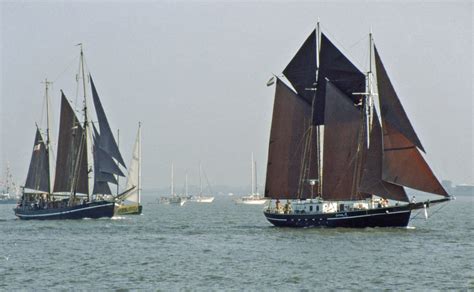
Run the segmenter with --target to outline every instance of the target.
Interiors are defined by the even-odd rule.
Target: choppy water
[[[213,204],[186,203],[183,207],[154,204],[152,199],[144,203],[144,215],[108,219],[69,221],[19,221],[13,216],[12,205],[0,205],[0,290],[57,290],[61,289],[100,290],[285,290],[356,289],[433,290],[461,290],[474,289],[474,226],[473,219],[474,203],[472,198],[460,197],[427,220],[413,220],[410,225],[416,228],[370,228],[361,230],[341,229],[285,229],[272,227],[264,218],[261,206],[236,206],[229,198],[217,197]]]

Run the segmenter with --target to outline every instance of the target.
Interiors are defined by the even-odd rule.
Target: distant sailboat
[[[257,181],[256,162],[254,159],[253,152],[251,155],[251,191],[249,195],[248,196],[244,196],[240,198],[235,200],[235,202],[239,204],[254,205],[262,205],[264,204],[269,200],[259,194],[258,192]]]
[[[5,172],[4,178],[0,181],[0,185],[2,186],[2,190],[0,192],[0,204],[16,204],[19,198],[19,189],[18,187],[13,180],[13,177],[11,173],[9,166],[7,162],[7,166]]]
[[[139,123],[137,136],[132,155],[132,159],[129,165],[127,178],[126,189],[129,190],[126,195],[120,198],[120,202],[117,203],[116,214],[119,215],[138,215],[142,213],[141,196],[141,123]]]
[[[159,203],[162,204],[169,204],[183,206],[187,200],[187,198],[180,196],[175,193],[174,186],[174,165],[172,162],[171,167],[171,179],[170,192],[170,196],[164,196],[159,199]]]
[[[39,128],[37,128],[29,170],[21,199],[14,211],[16,216],[21,219],[71,219],[112,217],[114,213],[114,202],[108,183],[117,183],[114,175],[123,175],[117,163],[125,167],[124,163],[110,129],[91,76],[89,75],[93,99],[97,115],[100,132],[92,133],[93,124],[90,119],[87,105],[86,80],[83,51],[81,44],[80,61],[80,68],[84,95],[83,106],[84,120],[80,122],[64,93],[61,90],[61,106],[57,156],[55,173],[53,176],[53,159],[50,135],[50,115],[48,91],[50,82],[46,81],[46,107],[47,117],[46,140],[43,136]]]
[[[200,182],[199,194],[191,197],[190,201],[201,203],[211,203],[214,201],[214,197],[212,196],[207,196],[203,195],[202,173],[202,166],[200,162],[199,164],[199,184]]]
[[[263,212],[269,222],[276,226],[299,227],[404,227],[409,223],[411,210],[425,209],[434,204],[449,201],[450,197],[441,185],[420,153],[424,150],[389,79],[370,34],[369,39],[370,64],[368,72],[364,75],[351,62],[320,30],[318,26],[310,35],[283,72],[296,91],[277,78],[269,146],[265,196],[273,201]],[[439,195],[445,198],[422,202],[409,202],[404,186]],[[374,97],[378,97],[380,110],[376,109]],[[285,205],[279,202],[284,199]]]

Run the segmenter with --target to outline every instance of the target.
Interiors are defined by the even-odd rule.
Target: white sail
[[[139,123],[139,126],[135,144],[134,147],[131,161],[129,165],[126,187],[127,190],[133,188],[134,188],[127,197],[125,200],[140,204],[141,182],[140,184],[141,178],[141,128]]]

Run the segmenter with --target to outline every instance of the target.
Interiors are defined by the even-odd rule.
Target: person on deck
[[[278,212],[281,208],[280,202],[279,199],[277,199],[275,204],[276,206],[276,211]]]

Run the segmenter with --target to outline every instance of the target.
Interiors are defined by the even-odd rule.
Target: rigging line
[[[339,45],[343,52],[344,53],[351,57],[350,61],[354,62],[359,66],[355,66],[361,71],[359,68],[364,68],[364,66],[362,66],[355,56],[351,54],[349,50],[332,34],[330,30],[328,30],[324,25],[320,25],[324,28],[324,31],[331,37],[330,40],[331,41],[335,42]]]
[[[431,213],[430,217],[434,217],[432,216],[437,213],[442,209],[448,205],[446,204],[442,204],[440,207]]]
[[[53,77],[52,83],[55,83],[59,78],[63,77],[66,72],[71,69],[74,63],[77,62],[77,56],[75,56],[67,65],[65,69],[58,74],[54,79]]]
[[[206,180],[206,181],[208,185],[209,190],[211,193],[212,195],[213,193],[213,192],[209,181],[206,173],[204,169],[202,171]]]

